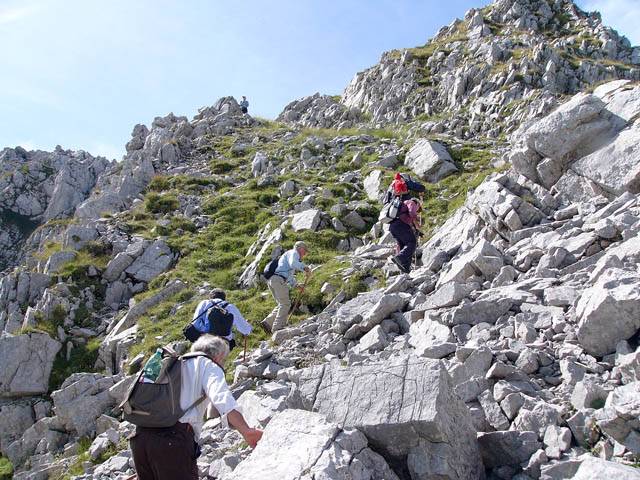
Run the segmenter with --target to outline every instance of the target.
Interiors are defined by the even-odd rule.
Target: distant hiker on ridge
[[[246,96],[242,96],[242,100],[239,104],[241,108],[242,112],[242,113],[247,114],[248,112],[249,103],[246,98]]]
[[[210,299],[201,301],[196,308],[193,317],[191,330],[195,340],[200,334],[209,333],[222,337],[229,343],[230,351],[237,345],[231,328],[234,327],[241,334],[247,336],[252,332],[252,326],[248,323],[239,310],[234,304],[226,301],[226,295],[225,291],[219,288],[214,288],[209,292]],[[194,341],[188,336],[185,330],[185,335],[190,340]],[[223,318],[224,314],[230,318]],[[212,307],[219,307],[217,310]]]
[[[205,334],[194,343],[189,354],[179,361],[180,377],[180,408],[184,412],[175,425],[157,428],[137,426],[135,434],[129,439],[138,480],[195,480],[199,479],[197,460],[200,450],[197,440],[200,435],[206,410],[212,406],[220,416],[223,425],[230,425],[239,432],[250,447],[254,448],[262,437],[262,431],[248,426],[225,380],[224,363],[229,353],[228,343],[221,338]],[[163,413],[170,409],[165,405]]]
[[[311,270],[301,261],[308,252],[308,247],[303,241],[298,241],[294,244],[294,248],[285,252],[279,259],[276,267],[273,273],[268,280],[268,286],[277,304],[273,310],[260,324],[267,333],[275,332],[285,327],[291,304],[289,287],[296,287],[295,271],[304,271],[307,277],[311,274]]]

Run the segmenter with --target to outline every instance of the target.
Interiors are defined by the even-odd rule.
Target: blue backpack
[[[183,330],[184,336],[188,341],[195,342],[201,335],[206,333],[221,337],[228,337],[231,333],[234,319],[233,314],[229,312],[226,308],[230,303],[221,300],[216,302],[186,326]]]

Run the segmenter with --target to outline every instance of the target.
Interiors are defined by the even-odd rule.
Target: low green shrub
[[[158,194],[153,192],[145,196],[145,210],[152,213],[169,213],[178,209],[179,207],[179,200],[172,194]]]

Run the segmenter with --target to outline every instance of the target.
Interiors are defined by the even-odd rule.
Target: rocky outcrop
[[[284,480],[293,480],[308,476],[315,478],[337,479],[342,478],[368,478],[372,480],[397,480],[398,478],[388,466],[383,458],[368,447],[367,438],[357,430],[342,428],[336,424],[327,422],[321,414],[298,410],[286,410],[275,417],[265,430],[263,438],[256,449],[229,476],[225,476],[228,480],[276,478]]]
[[[349,128],[362,121],[362,116],[360,112],[357,108],[350,108],[341,103],[334,97],[317,93],[314,95],[289,103],[280,114],[277,119],[279,121],[299,125],[304,127],[321,128]]]
[[[416,142],[406,154],[405,165],[411,169],[416,175],[430,183],[435,183],[458,170],[445,146],[439,143],[431,141],[427,139],[418,139]]]
[[[114,164],[103,158],[93,156],[83,151],[75,152],[58,147],[54,152],[30,151],[18,147],[14,149],[6,148],[0,152],[0,223],[2,227],[0,235],[0,272],[8,267],[16,265],[23,255],[21,249],[26,239],[38,225],[52,219],[66,218],[73,215],[76,207],[89,196],[100,175]]]
[[[340,367],[334,364],[316,368],[301,374],[299,382],[301,402],[305,408],[325,414],[328,420],[338,422],[342,425],[356,428],[364,433],[377,451],[384,453],[385,458],[391,459],[395,468],[409,471],[412,479],[425,479],[437,476],[450,479],[481,478],[482,466],[473,428],[468,410],[454,394],[450,378],[441,364],[435,361],[401,358],[385,363],[371,363],[358,367]]]
[[[3,367],[0,376],[0,397],[12,397],[42,394],[46,393],[48,389],[49,378],[55,357],[61,347],[60,343],[43,333],[29,333],[31,334],[14,336],[5,334],[0,338],[0,357],[3,361]]]
[[[118,212],[130,206],[148,184],[154,176],[178,167],[199,145],[208,134],[222,134],[229,133],[239,126],[250,125],[254,122],[252,118],[243,114],[235,99],[231,97],[225,97],[218,100],[213,106],[204,108],[190,121],[185,117],[177,117],[172,113],[164,117],[155,117],[150,129],[142,125],[136,125],[132,133],[132,139],[127,144],[127,153],[122,162],[105,172],[100,178],[92,195],[77,208],[76,215],[81,218],[98,218],[104,213]]]
[[[320,96],[302,100],[288,107],[280,117],[284,121],[305,118],[321,118],[326,121],[320,126],[337,126],[342,119],[324,115],[323,111],[359,110],[375,124],[421,121],[423,130],[431,133],[452,132],[463,138],[473,138],[477,133],[496,138],[503,131],[513,131],[525,120],[543,115],[556,105],[558,97],[580,91],[607,80],[623,79],[640,80],[640,49],[632,48],[628,40],[602,24],[600,15],[584,13],[570,0],[549,3],[535,0],[496,0],[486,8],[469,10],[463,20],[456,20],[439,31],[426,45],[417,48],[393,51],[383,54],[379,63],[355,76],[337,103],[332,103],[330,108],[318,106]],[[546,35],[552,31],[553,42],[548,42]]]

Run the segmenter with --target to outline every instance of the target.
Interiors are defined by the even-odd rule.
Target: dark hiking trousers
[[[132,451],[138,480],[198,480],[197,455],[197,445],[194,439],[193,430],[189,424],[178,423],[174,426],[166,428],[147,428],[137,427],[135,435],[130,438],[130,446]]]
[[[390,224],[389,228],[390,232],[398,244],[400,250],[396,257],[405,268],[409,270],[411,266],[413,256],[417,246],[417,242],[415,234],[411,226],[399,219],[395,219]]]

